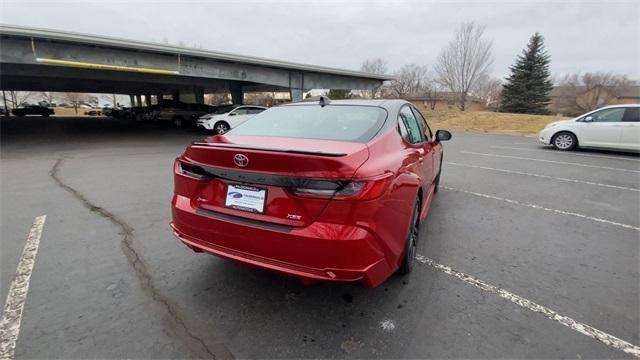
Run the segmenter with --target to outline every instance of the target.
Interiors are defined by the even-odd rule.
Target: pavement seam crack
[[[59,186],[70,193],[84,205],[89,210],[108,220],[122,230],[118,233],[122,236],[121,243],[121,247],[123,252],[129,263],[133,268],[143,290],[149,293],[152,299],[163,307],[172,320],[183,330],[186,336],[200,345],[206,353],[206,357],[214,359],[218,358],[201,337],[195,335],[189,328],[179,313],[176,305],[168,298],[160,293],[147,269],[146,265],[138,253],[133,246],[134,230],[128,223],[109,211],[92,203],[87,197],[77,190],[62,181],[58,175],[60,167],[65,158],[59,158],[48,173]],[[220,356],[224,358],[232,357],[231,352],[224,348],[225,352],[227,356]]]

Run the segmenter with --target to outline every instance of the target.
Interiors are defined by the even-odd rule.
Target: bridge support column
[[[139,93],[137,96],[136,94],[136,99],[137,105],[135,106],[139,107],[142,107],[142,97]]]
[[[134,107],[135,105],[135,99],[134,95],[129,95],[130,97],[130,107]]]
[[[198,104],[204,104],[204,88],[202,87],[195,87],[194,90],[195,98],[195,102]]]
[[[300,89],[290,88],[290,97],[292,102],[296,102],[304,100],[303,99],[303,93],[302,89]]]
[[[289,72],[290,93],[290,97],[292,102],[302,101],[303,92],[304,88],[304,74],[300,72]]]
[[[240,85],[232,84],[230,86],[230,91],[232,99],[232,103],[235,104],[243,104],[244,96],[244,94]]]
[[[146,94],[145,97],[145,104],[148,108],[149,107],[152,105],[151,100],[151,96],[150,94]]]

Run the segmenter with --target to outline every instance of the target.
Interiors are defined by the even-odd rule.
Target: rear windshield
[[[372,139],[382,126],[386,118],[386,111],[380,107],[349,105],[329,105],[322,107],[316,104],[305,105],[285,106],[273,108],[256,115],[240,126],[232,130],[230,134],[257,136],[274,136],[356,142],[365,143]]]

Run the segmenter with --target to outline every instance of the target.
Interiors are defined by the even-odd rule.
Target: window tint
[[[248,107],[248,114],[256,114],[260,113],[266,109],[254,107],[250,107],[249,109]]]
[[[606,109],[595,113],[591,115],[594,122],[620,122],[622,119],[626,108],[613,108],[611,109]]]
[[[423,131],[422,131],[427,141],[431,141],[433,137],[433,135],[429,126],[425,119],[422,115],[416,108],[412,108],[413,111]]]
[[[229,132],[236,135],[272,136],[358,142],[367,142],[372,139],[382,126],[386,118],[386,111],[382,108],[370,106],[342,105],[328,105],[323,107],[315,105],[299,105],[275,107],[254,116],[246,122]]]
[[[403,124],[405,128],[406,132],[406,136],[402,135],[407,141],[413,144],[420,143],[424,141],[424,135],[420,126],[416,118],[411,110],[409,106],[404,106],[401,110],[399,114],[399,123]],[[402,125],[400,129],[402,134]]]
[[[248,112],[248,108],[244,107],[245,108],[239,108],[233,111],[237,115],[246,115]]]
[[[213,113],[216,114],[226,114],[238,106],[228,105],[227,106],[223,106],[219,108]]]
[[[640,122],[640,107],[629,107],[631,108],[626,108],[624,116],[622,121],[627,122]]]

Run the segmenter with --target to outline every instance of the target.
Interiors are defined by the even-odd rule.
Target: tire
[[[184,118],[180,117],[181,116],[177,116],[172,119],[172,121],[173,125],[177,128],[181,128],[185,126],[185,122]]]
[[[575,135],[569,132],[559,132],[552,137],[551,143],[554,148],[558,150],[565,151],[572,150],[578,146],[578,141]]]
[[[214,133],[218,135],[221,135],[229,131],[231,129],[230,128],[229,124],[223,121],[219,121],[215,123],[213,129]]]
[[[414,207],[412,215],[410,224],[409,231],[405,245],[405,249],[402,264],[398,270],[398,274],[405,275],[409,273],[413,270],[415,264],[415,260],[417,253],[417,246],[419,235],[419,219],[420,207],[421,203],[418,198]]]

